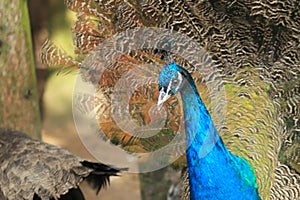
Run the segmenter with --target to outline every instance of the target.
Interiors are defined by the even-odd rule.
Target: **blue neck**
[[[190,199],[193,200],[207,199],[212,200],[222,199],[239,200],[257,200],[261,198],[258,195],[255,175],[251,167],[247,161],[232,154],[229,151],[225,146],[217,131],[207,110],[198,93],[192,78],[188,76],[184,87],[181,91],[181,95],[183,103],[184,115],[185,119],[186,139],[187,148],[186,152],[190,185]]]

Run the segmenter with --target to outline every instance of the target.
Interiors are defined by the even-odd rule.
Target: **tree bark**
[[[37,85],[35,71],[29,20],[27,4],[27,0],[1,0],[0,3],[0,82],[0,126],[15,129],[30,134],[31,137],[40,138],[41,128],[41,122],[38,102]]]

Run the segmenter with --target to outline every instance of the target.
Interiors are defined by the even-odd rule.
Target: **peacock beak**
[[[163,91],[163,90],[162,88],[159,92],[158,103],[157,102],[158,110],[160,110],[164,102],[168,100],[171,96],[167,94],[167,93]]]

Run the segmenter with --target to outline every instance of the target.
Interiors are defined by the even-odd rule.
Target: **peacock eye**
[[[178,85],[179,82],[178,79],[174,79],[172,82],[173,87],[174,85]]]

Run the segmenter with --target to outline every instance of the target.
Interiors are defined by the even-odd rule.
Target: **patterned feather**
[[[10,200],[29,199],[27,200],[38,199],[44,200],[51,199],[63,199],[74,193],[79,193],[82,197],[77,199],[83,199],[82,193],[78,187],[82,181],[86,181],[90,184],[97,194],[104,187],[109,183],[109,176],[116,176],[120,170],[101,163],[95,163],[84,160],[64,150],[52,145],[35,140],[20,132],[2,128],[0,131],[0,145],[1,143],[0,158],[1,167],[0,174],[0,186],[4,199]]]
[[[93,44],[97,44],[93,33],[84,25],[86,17],[97,22],[98,26],[97,34],[100,33],[99,42],[119,32],[136,27],[151,26],[171,29],[187,35],[197,41],[209,54],[216,70],[209,71],[206,75],[210,79],[206,81],[215,83],[217,89],[224,85],[229,97],[226,125],[216,125],[228,148],[241,154],[241,157],[246,157],[256,171],[260,193],[263,199],[285,199],[299,196],[299,137],[300,123],[299,117],[300,93],[299,89],[300,61],[300,10],[300,3],[296,0],[290,0],[282,2],[268,0],[242,1],[195,1],[191,0],[183,1],[176,0],[166,1],[145,0],[139,1],[124,1],[78,0],[76,1],[65,1],[68,7],[78,13],[78,20],[82,22],[80,32],[85,34],[75,34],[74,41],[82,40],[79,46],[79,63],[92,50]],[[184,58],[174,56],[174,60],[189,71],[192,75],[198,88],[201,84],[205,85],[201,76],[201,64],[187,62],[191,59],[190,55],[197,53],[192,49],[187,49],[190,53]],[[133,51],[127,58],[132,64],[132,59],[141,64],[150,63],[159,59],[146,51]],[[188,183],[184,182],[184,197],[188,198]],[[171,110],[179,109],[179,103],[165,107]],[[251,151],[252,142],[262,149]],[[204,102],[210,110],[209,98],[203,98]],[[103,88],[99,86],[104,91],[111,91],[112,85]],[[119,68],[116,63],[109,69],[113,71]],[[185,50],[189,44],[180,44]],[[137,119],[142,123],[144,114]],[[266,138],[269,141],[267,145],[263,142]],[[141,89],[138,93],[145,96]],[[124,73],[122,70],[114,73]],[[248,135],[255,136],[249,139]],[[243,145],[238,145],[240,140]],[[125,143],[127,147],[131,143]],[[187,180],[187,176],[182,179]],[[143,148],[143,144],[139,145]]]
[[[79,69],[81,65],[81,63],[77,61],[73,58],[71,56],[67,55],[67,53],[60,49],[54,44],[49,40],[46,40],[42,47],[41,55],[41,59],[43,63],[48,65],[49,66],[57,66],[61,67],[60,70],[61,71],[66,70],[64,69],[70,70]]]

